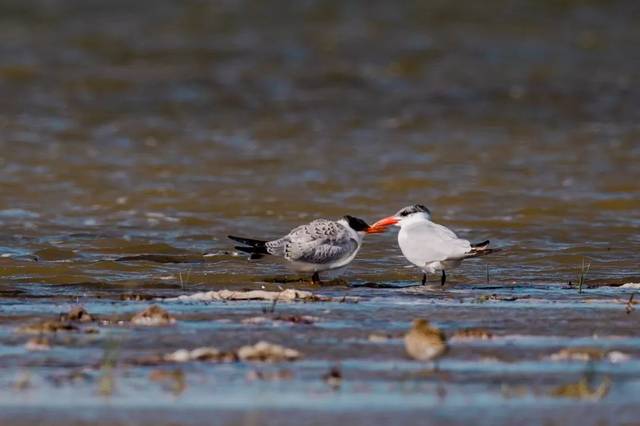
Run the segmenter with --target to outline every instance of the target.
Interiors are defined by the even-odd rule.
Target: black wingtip
[[[269,254],[265,246],[257,247],[237,246],[233,247],[238,251],[250,254],[250,258],[253,259],[257,259]]]
[[[263,257],[269,253],[258,248],[257,248],[242,246],[235,246],[234,248],[238,251],[240,252],[249,254],[248,260],[255,260],[263,258]]]
[[[471,246],[472,248],[481,249],[486,247],[490,244],[490,240],[487,240],[482,242],[473,244]]]

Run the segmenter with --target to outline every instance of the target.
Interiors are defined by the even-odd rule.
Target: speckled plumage
[[[307,224],[296,227],[290,233],[283,237],[272,241],[265,241],[233,236],[228,237],[233,240],[241,243],[245,246],[235,246],[239,251],[251,253],[254,258],[266,254],[282,257],[287,260],[292,268],[300,272],[314,272],[314,282],[318,280],[318,272],[342,268],[352,261],[361,247],[363,237],[369,229],[369,225],[363,220],[350,216],[346,216],[336,221],[317,219]]]
[[[352,254],[359,246],[358,240],[354,238],[354,232],[338,222],[322,219],[318,219],[295,228],[287,235],[277,240],[271,241],[266,243],[267,250],[270,254],[282,256],[289,261],[325,264],[334,262],[345,256]]]

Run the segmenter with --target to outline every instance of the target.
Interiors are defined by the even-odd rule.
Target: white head
[[[422,220],[431,220],[431,213],[429,209],[423,205],[419,204],[408,206],[401,209],[393,215],[382,219],[378,221],[371,226],[372,232],[383,232],[388,227],[393,225],[401,227],[407,223]]]

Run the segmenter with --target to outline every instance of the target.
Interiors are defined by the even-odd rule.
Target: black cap
[[[415,204],[415,205],[408,206],[403,208],[396,213],[396,216],[405,217],[411,215],[411,214],[420,212],[427,213],[431,217],[431,213],[429,209],[423,205],[419,204]]]
[[[366,231],[369,227],[369,225],[363,220],[349,215],[345,215],[344,218],[348,223],[349,226],[353,229],[358,232],[361,231]]]

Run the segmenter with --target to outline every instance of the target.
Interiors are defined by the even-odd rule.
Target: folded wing
[[[427,263],[447,260],[462,259],[471,251],[471,245],[468,240],[461,239],[451,230],[441,225],[430,222],[420,222],[403,228],[399,237],[399,243],[404,255],[413,263],[421,265]]]
[[[287,241],[284,245],[284,257],[291,261],[295,261],[318,264],[324,264],[333,263],[351,255],[358,249],[358,242],[350,236],[349,232],[341,224],[331,221],[320,219],[294,229],[290,234],[282,239]]]

